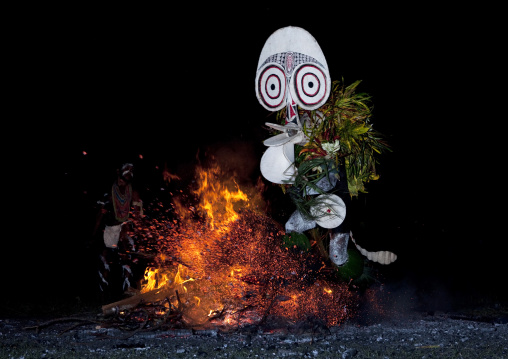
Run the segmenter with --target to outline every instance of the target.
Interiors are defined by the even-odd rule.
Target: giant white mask
[[[305,142],[305,135],[302,130],[302,124],[299,119],[297,106],[307,110],[314,110],[324,105],[330,95],[331,82],[327,63],[323,53],[317,42],[311,34],[302,28],[289,26],[276,31],[268,38],[263,47],[258,62],[255,83],[256,96],[263,107],[270,111],[278,111],[286,106],[286,126],[268,123],[267,125],[283,132],[266,140],[264,144],[269,147],[262,157],[260,166],[262,175],[272,183],[291,183],[295,173],[294,162],[294,144]]]
[[[330,94],[331,82],[327,63],[323,53],[317,42],[311,34],[302,28],[289,26],[275,31],[266,41],[259,57],[256,76],[256,96],[263,107],[270,111],[278,111],[285,106],[287,107],[287,123],[292,122],[299,125],[297,105],[306,110],[313,110],[318,108],[326,102]]]

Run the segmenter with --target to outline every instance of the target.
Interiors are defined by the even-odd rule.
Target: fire
[[[170,282],[170,279],[167,273],[163,273],[160,269],[148,267],[145,271],[144,277],[145,283],[141,291],[143,293],[158,289],[164,286]]]
[[[345,284],[332,283],[320,278],[320,266],[309,265],[313,260],[312,253],[293,253],[281,245],[281,238],[285,233],[280,225],[256,210],[253,199],[246,190],[242,190],[233,177],[224,173],[217,164],[208,168],[198,167],[196,174],[196,187],[188,192],[196,195],[197,205],[175,198],[173,204],[178,219],[155,218],[137,226],[137,237],[145,241],[144,249],[155,251],[154,264],[147,267],[140,292],[154,300],[168,299],[170,306],[183,310],[188,325],[209,325],[232,326],[259,322],[267,315],[279,316],[296,321],[310,315],[321,317],[329,324],[340,324],[351,314],[349,308],[352,296]]]
[[[175,277],[174,281],[176,285],[180,285],[183,286],[183,284],[187,282],[194,281],[194,279],[192,278],[185,279],[183,278],[181,273],[184,268],[180,263],[178,266],[178,271]]]
[[[238,219],[238,215],[234,208],[236,202],[242,201],[247,203],[249,200],[248,196],[240,190],[237,183],[233,181],[236,190],[229,190],[221,178],[221,171],[220,166],[216,165],[207,170],[199,167],[197,171],[200,185],[194,193],[201,198],[200,208],[206,215],[208,219],[210,228],[213,229],[225,230],[228,224]]]

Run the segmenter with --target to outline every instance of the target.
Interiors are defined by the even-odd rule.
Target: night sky
[[[500,294],[500,277],[506,273],[501,247],[506,238],[496,232],[500,222],[497,206],[503,206],[501,165],[496,158],[502,154],[497,145],[503,120],[498,85],[503,86],[496,62],[500,46],[494,21],[488,21],[491,15],[474,9],[408,8],[368,8],[362,6],[340,5],[313,11],[262,6],[228,11],[215,8],[185,10],[73,8],[41,19],[24,44],[26,68],[20,77],[23,98],[19,105],[20,155],[7,155],[13,162],[13,180],[10,224],[19,229],[7,237],[5,280],[12,289],[35,297],[42,293],[63,291],[71,297],[83,295],[87,276],[84,246],[94,222],[93,205],[111,184],[115,167],[126,161],[136,165],[136,181],[149,198],[161,184],[160,172],[166,165],[172,173],[188,173],[195,163],[197,155],[224,147],[245,155],[245,165],[254,179],[264,148],[261,141],[270,136],[263,123],[275,121],[256,99],[254,85],[257,61],[265,40],[276,30],[287,25],[303,27],[314,36],[326,56],[332,80],[344,79],[346,85],[361,79],[360,91],[372,94],[374,108],[373,127],[384,135],[394,151],[380,156],[380,180],[367,186],[369,193],[361,195],[354,205],[365,226],[365,238],[354,237],[368,249],[396,251],[400,259],[385,271],[386,278],[445,298],[466,290],[497,299]]]

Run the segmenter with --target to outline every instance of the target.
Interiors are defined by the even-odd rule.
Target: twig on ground
[[[37,334],[39,331],[42,328],[52,325],[56,323],[68,322],[72,321],[83,322],[79,325],[92,324],[101,324],[101,322],[84,318],[64,317],[63,318],[59,318],[47,321],[38,325],[34,326],[25,327],[22,329],[26,330],[35,329]]]

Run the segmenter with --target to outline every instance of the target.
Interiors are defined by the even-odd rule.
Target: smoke
[[[205,151],[205,161],[217,161],[223,171],[232,175],[240,182],[246,185],[254,183],[255,179],[260,175],[259,166],[261,155],[257,154],[253,142],[241,141],[232,141],[228,142],[223,142],[210,145]]]
[[[360,324],[369,325],[386,321],[398,321],[410,319],[415,316],[428,315],[433,315],[436,313],[445,313],[456,310],[459,303],[456,297],[448,284],[444,281],[438,278],[428,277],[419,277],[409,273],[402,278],[386,278],[372,285],[365,289],[360,298],[360,302],[357,320]]]

